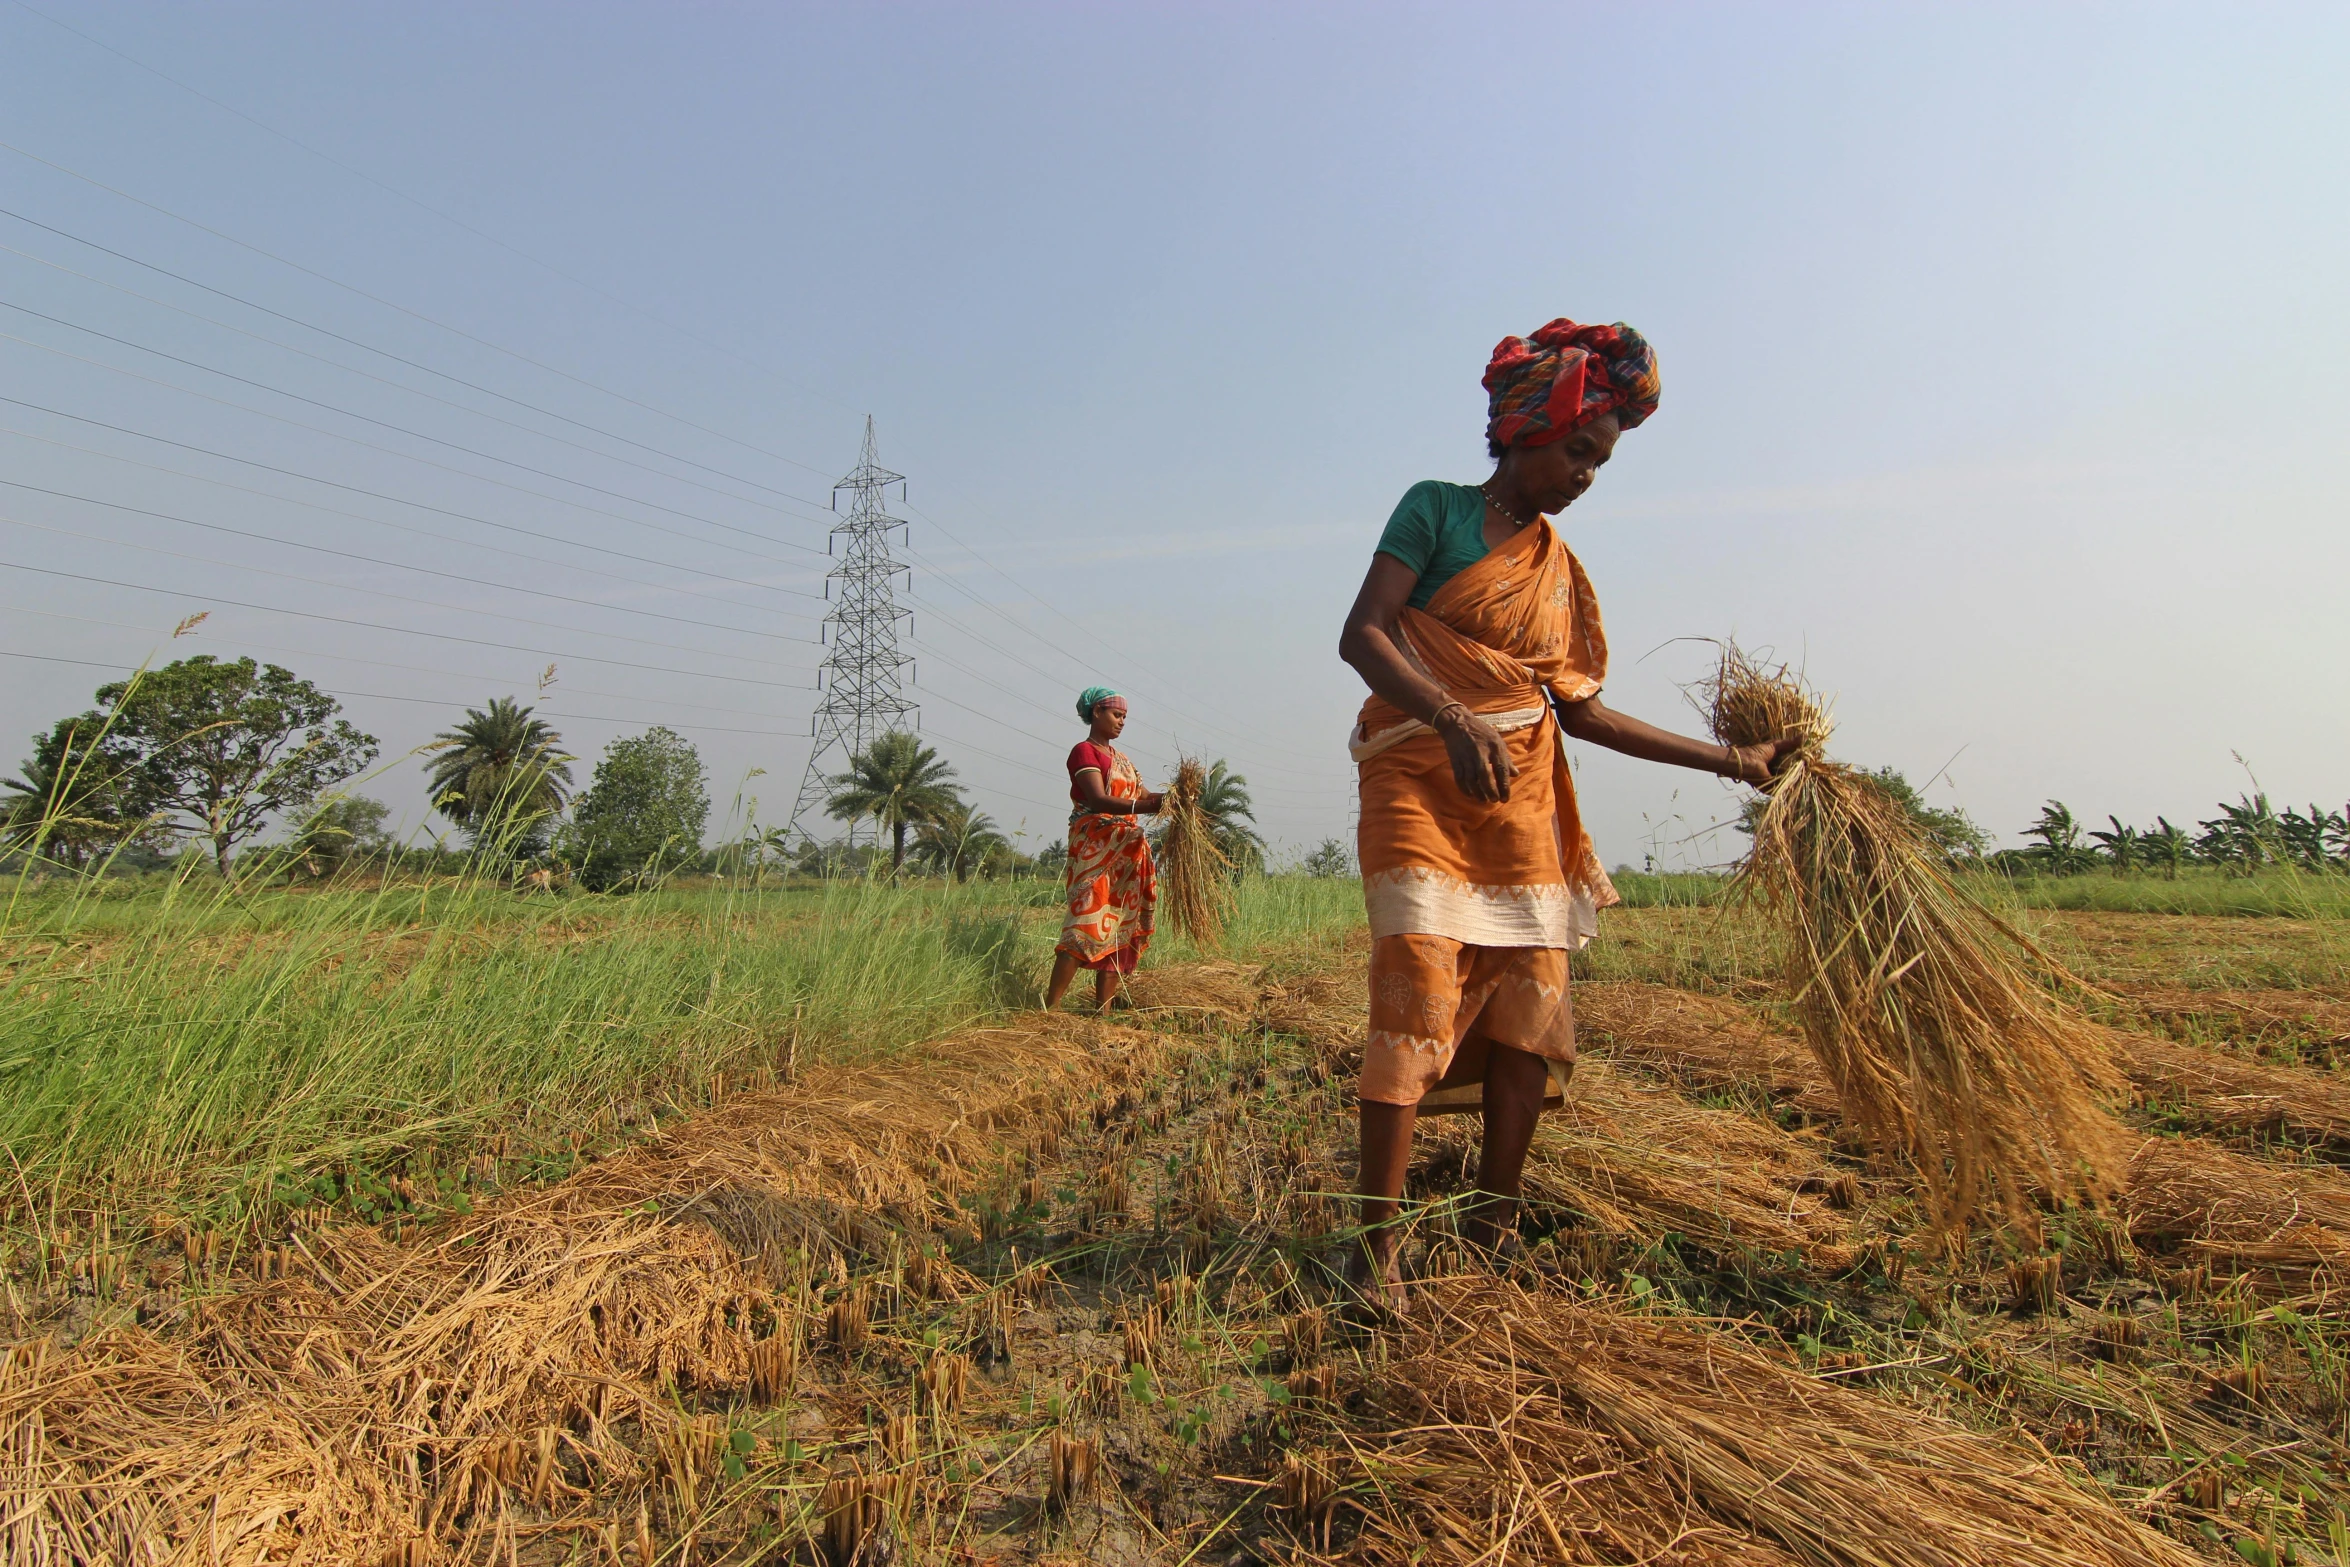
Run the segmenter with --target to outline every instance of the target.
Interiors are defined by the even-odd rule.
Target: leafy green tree
[[[320,799],[291,845],[300,873],[314,877],[330,876],[355,861],[385,854],[395,845],[385,825],[391,809],[384,803],[361,795],[331,794]]]
[[[1887,766],[1864,775],[1907,814],[1936,846],[1952,859],[1977,859],[1990,847],[1990,838],[1961,808],[1931,806],[1898,769]]]
[[[258,665],[249,657],[227,663],[204,654],[101,687],[96,700],[113,718],[113,730],[135,760],[127,779],[140,814],[161,813],[190,835],[210,843],[217,869],[227,874],[236,845],[254,836],[273,815],[306,809],[317,796],[361,771],[377,756],[377,741],[338,716],[341,704],[309,682],[276,665]]]
[[[48,733],[34,736],[35,753],[20,764],[20,777],[0,781],[0,841],[80,870],[96,856],[151,829],[152,824],[137,810],[133,750],[109,729],[104,715],[93,712],[58,721]]]
[[[851,844],[838,841],[827,842],[806,838],[797,846],[791,868],[799,874],[824,879],[862,879],[871,875],[880,857],[873,845]]]
[[[1333,837],[1324,840],[1304,857],[1301,868],[1308,876],[1328,878],[1344,877],[1353,874],[1355,864],[1353,852],[1341,839]]]
[[[912,854],[918,865],[962,883],[1010,846],[994,819],[967,802],[959,801],[916,825]]]
[[[561,735],[510,697],[493,698],[486,710],[467,709],[463,721],[437,736],[428,748],[439,753],[428,772],[428,793],[435,809],[464,829],[477,845],[490,845],[517,858],[531,858],[545,850],[554,819],[567,802],[573,757],[561,750]]]
[[[826,804],[827,814],[846,823],[869,818],[892,834],[892,875],[903,869],[909,830],[924,822],[935,822],[961,802],[953,768],[910,733],[894,731],[881,735],[851,758],[849,770],[828,780],[833,791]]]
[[[1990,850],[1990,837],[1962,809],[1937,807],[1929,804],[1899,770],[1888,766],[1859,773],[1859,777],[1874,787],[1901,809],[1935,847],[1951,860],[1978,860]],[[1739,830],[1751,835],[1767,803],[1760,796],[1747,798],[1740,808]],[[1647,873],[1655,873],[1652,859]]]
[[[2116,817],[2109,814],[2110,830],[2091,830],[2088,835],[2111,862],[2117,875],[2126,875],[2143,857],[2143,838],[2137,829],[2125,826]]]
[[[579,796],[561,852],[574,864],[582,883],[593,891],[651,884],[667,871],[699,861],[709,809],[705,768],[694,746],[666,727],[656,726],[642,734],[613,740],[596,766],[589,788]]]

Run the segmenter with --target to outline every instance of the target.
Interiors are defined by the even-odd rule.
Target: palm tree
[[[1010,846],[994,819],[966,802],[959,801],[932,818],[917,823],[913,851],[917,860],[958,882],[965,881],[995,853]]]
[[[892,832],[892,877],[902,870],[909,827],[935,820],[962,801],[952,783],[954,769],[912,734],[894,730],[877,737],[864,750],[851,756],[849,770],[828,780],[834,792],[826,802],[827,814],[846,823],[869,817]]]
[[[466,830],[477,843],[497,843],[520,856],[542,845],[548,823],[565,805],[572,780],[569,764],[574,758],[559,750],[561,735],[510,697],[493,698],[486,711],[467,709],[465,719],[426,748],[440,752],[428,774],[428,791],[435,809]]]
[[[1253,804],[1245,777],[1230,770],[1228,763],[1220,758],[1211,765],[1202,787],[1199,808],[1210,828],[1212,840],[1229,863],[1235,875],[1262,867],[1267,846],[1254,827]]]
[[[22,777],[0,780],[0,840],[12,847],[42,851],[70,868],[80,869],[92,856],[150,829],[139,817],[136,780],[121,745],[109,742],[106,719],[96,712],[58,721],[47,735],[37,736],[35,753],[20,765]]]

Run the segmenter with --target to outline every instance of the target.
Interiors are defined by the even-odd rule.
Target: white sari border
[[[1484,947],[1534,947],[1579,950],[1597,933],[1600,898],[1596,889],[1583,885],[1480,886],[1426,867],[1404,866],[1365,877],[1364,892],[1372,938],[1410,934],[1433,935]]]

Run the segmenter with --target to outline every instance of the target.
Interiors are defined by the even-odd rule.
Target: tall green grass
[[[1959,880],[1979,898],[1998,907],[2228,917],[2232,916],[2319,919],[2350,919],[2350,876],[2277,867],[2246,875],[2196,866],[2174,877],[2153,871],[2135,871],[2121,876],[2103,870],[2077,875],[2012,877],[1986,872],[1963,873]],[[1626,908],[1709,907],[1736,896],[1730,876],[1704,873],[1647,874],[1626,872],[1612,878]]]
[[[324,1171],[400,1159],[421,1148],[458,1152],[492,1133],[545,1144],[584,1127],[618,1132],[703,1095],[714,1074],[801,1060],[889,1052],[1036,998],[1058,928],[1058,890],[1048,885],[705,887],[621,897],[525,898],[482,880],[356,890],[242,890],[205,878],[178,878],[134,898],[83,896],[73,883],[18,893],[0,937],[0,1136],[15,1165],[0,1199],[19,1222],[52,1212],[149,1204],[230,1219],[266,1206]],[[1362,917],[1355,885],[1268,877],[1244,886],[1229,946],[1241,953],[1337,940]],[[1151,962],[1188,955],[1168,942]]]
[[[2305,919],[2350,919],[2350,876],[2278,867],[2245,876],[2210,867],[2189,868],[2175,878],[2152,872],[2009,878],[1987,875],[1972,879],[1984,883],[1983,896],[2027,908],[2221,917],[2275,917]]]

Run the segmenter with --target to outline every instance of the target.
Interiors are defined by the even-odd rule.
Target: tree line
[[[380,743],[345,720],[334,697],[277,665],[199,655],[99,687],[92,707],[39,733],[17,776],[0,781],[0,844],[72,873],[121,864],[147,868],[199,847],[223,877],[274,871],[319,878],[356,863],[428,865],[451,855],[445,842],[423,849],[396,843],[385,827],[391,807],[347,787],[380,756]],[[950,764],[912,733],[887,732],[856,753],[845,772],[828,779],[827,816],[852,830],[837,843],[748,824],[737,841],[704,847],[710,807],[705,766],[692,744],[662,725],[612,741],[580,790],[560,733],[515,698],[495,698],[425,744],[427,805],[461,841],[464,860],[574,877],[593,891],[647,885],[679,870],[764,875],[771,869],[816,876],[928,873],[956,880],[1058,872],[1062,847],[1021,855],[994,820],[965,797]],[[1221,847],[1237,869],[1262,869],[1265,856],[1245,778],[1216,761],[1201,802]],[[282,836],[256,844],[275,825]]]
[[[1989,836],[1961,809],[1930,806],[1897,769],[1883,768],[1865,776],[1908,814],[1924,835],[1956,863],[2014,875],[2077,875],[2106,869],[2119,874],[2158,870],[2175,877],[2182,868],[2199,864],[2245,875],[2280,866],[2313,871],[2350,871],[2350,812],[2330,811],[2319,805],[2278,811],[2264,792],[2217,804],[2214,817],[2197,820],[2189,830],[2159,815],[2151,827],[2133,827],[2108,814],[2105,828],[2091,826],[2059,799],[2045,802],[2037,819],[2022,830],[2028,846],[1992,852]],[[1762,804],[1751,799],[1743,809],[1741,827],[1749,832]]]
[[[993,819],[962,796],[953,767],[912,733],[892,730],[853,755],[848,771],[831,779],[826,814],[846,824],[870,822],[887,838],[888,870],[894,877],[908,865],[956,880],[1030,872],[1058,872],[1067,850],[1053,843],[1034,856],[1019,856]],[[1267,847],[1256,829],[1247,780],[1220,759],[1208,766],[1199,808],[1219,849],[1237,874],[1264,868]],[[802,843],[797,849],[794,867],[808,874],[838,874],[876,866],[883,851],[878,843],[860,852],[858,845]]]
[[[1990,856],[1993,867],[2013,873],[2078,874],[2106,868],[2118,874],[2159,869],[2174,878],[2185,865],[2207,865],[2246,875],[2284,866],[2309,871],[2350,871],[2350,811],[2329,811],[2313,802],[2306,812],[2290,807],[2278,812],[2264,791],[2217,804],[2215,817],[2197,820],[2192,831],[2158,815],[2152,827],[2135,828],[2108,814],[2105,828],[2090,827],[2060,800],[2046,801],[2037,820],[2023,831],[2032,844]]]

